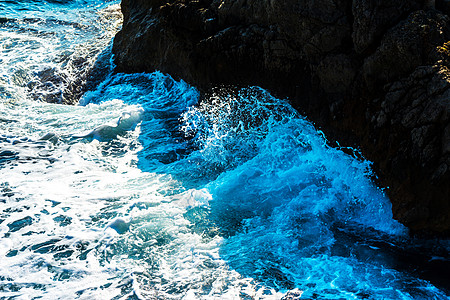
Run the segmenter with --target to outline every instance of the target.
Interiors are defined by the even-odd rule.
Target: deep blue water
[[[36,1],[0,1],[0,299],[283,299],[449,299],[449,240],[420,240],[409,237],[407,229],[393,219],[389,199],[372,181],[371,164],[328,146],[325,136],[284,100],[275,98],[257,86],[244,89],[221,88],[200,103],[198,90],[159,72],[148,74],[114,74],[110,48],[112,38],[120,27],[118,1]],[[61,105],[76,101],[79,105]]]

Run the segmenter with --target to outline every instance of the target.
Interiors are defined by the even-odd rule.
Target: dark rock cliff
[[[118,72],[133,72],[161,70],[206,90],[216,84],[259,85],[279,95],[288,96],[295,107],[306,115],[326,132],[329,138],[360,148],[365,157],[373,161],[375,169],[392,202],[394,216],[416,233],[450,236],[450,16],[450,0],[427,1],[421,0],[323,0],[311,1],[289,0],[280,1],[268,0],[122,0],[122,9],[124,16],[123,28],[116,36],[113,49]]]

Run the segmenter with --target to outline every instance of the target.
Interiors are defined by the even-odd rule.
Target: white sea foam
[[[85,93],[77,107],[35,101],[37,95],[59,95],[75,81],[80,72],[74,63],[79,56],[90,67],[102,55],[117,27],[116,9],[101,2],[76,0],[66,4],[41,1],[42,7],[30,2],[21,14],[17,9],[21,4],[0,4],[10,20],[0,27],[0,287],[0,297],[23,299],[220,299],[279,299],[283,297],[331,299],[447,299],[446,293],[399,264],[398,256],[409,242],[405,228],[393,219],[388,198],[371,181],[370,162],[355,158],[328,146],[322,134],[285,101],[275,98],[260,88],[219,90],[199,104],[197,90],[164,74],[110,74],[111,64],[105,66],[102,82]],[[434,241],[429,249],[441,246]],[[446,257],[436,251],[434,257]]]

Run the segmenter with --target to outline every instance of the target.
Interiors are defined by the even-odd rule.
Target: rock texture
[[[289,0],[280,1],[268,0],[121,0],[124,19],[123,29],[116,36],[113,49],[118,72],[133,72],[160,70],[187,81],[204,90],[219,84],[246,85],[260,85],[279,95],[288,96],[295,107],[305,114],[326,132],[329,138],[360,148],[363,154],[373,162],[381,184],[388,187],[387,192],[392,202],[394,216],[415,233],[450,236],[450,16],[450,0],[321,0],[311,1]]]

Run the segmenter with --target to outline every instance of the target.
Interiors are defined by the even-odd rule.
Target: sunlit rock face
[[[128,72],[161,70],[183,79],[205,90],[219,84],[246,85],[260,85],[280,95],[289,96],[293,105],[323,128],[329,137],[337,140],[342,144],[357,146],[368,159],[374,161],[381,185],[385,186],[393,204],[393,211],[396,218],[418,233],[445,235],[450,234],[450,118],[449,77],[450,33],[447,1],[403,1],[382,0],[376,1],[324,0],[311,2],[294,0],[284,1],[143,1],[123,0],[124,26],[114,40],[115,60],[118,70]]]

